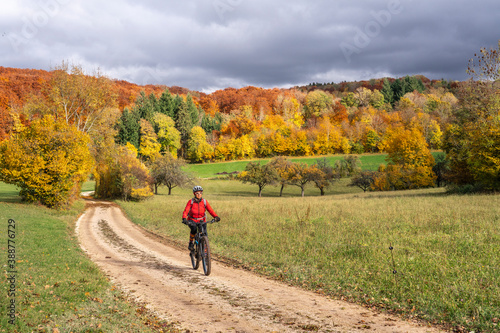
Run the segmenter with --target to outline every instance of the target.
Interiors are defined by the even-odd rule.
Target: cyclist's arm
[[[206,208],[211,215],[211,216],[215,218],[216,217],[218,216],[215,212],[210,205],[208,201],[206,203]]]
[[[192,203],[190,199],[187,203],[187,204],[183,212],[182,219],[187,218],[192,205]]]

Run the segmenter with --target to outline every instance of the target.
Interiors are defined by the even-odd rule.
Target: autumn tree
[[[161,144],[157,140],[157,136],[150,122],[145,119],[140,119],[140,144],[139,153],[143,159],[149,161],[153,161],[155,157],[159,154],[161,148]]]
[[[181,145],[180,138],[180,133],[175,127],[175,122],[168,116],[162,113],[155,113],[153,116],[154,129],[157,136],[157,142],[161,145],[160,152],[167,152],[173,156],[174,158],[177,157],[177,152]]]
[[[342,132],[339,126],[334,125],[330,122],[328,117],[323,117],[320,121],[317,129],[313,132],[314,134],[313,151],[317,154],[323,155],[335,153],[349,153],[351,148],[350,144],[348,139],[342,135]]]
[[[450,162],[449,180],[458,185],[470,184],[485,190],[500,190],[500,86],[498,80],[500,76],[500,43],[497,49],[482,49],[476,57],[477,62],[471,60],[468,71],[476,80],[471,80],[462,85],[459,91],[459,105],[454,111],[455,120],[445,133],[443,147]]]
[[[79,130],[76,126],[67,124],[63,119],[56,120],[51,116],[44,116],[43,118],[33,121],[30,126],[22,131],[11,136],[9,140],[3,141],[0,147],[0,179],[6,183],[15,184],[20,190],[20,196],[25,200],[31,202],[38,202],[49,207],[64,207],[78,197],[82,184],[86,179],[90,172],[93,164],[93,160],[88,147],[90,140],[88,135]]]
[[[276,181],[276,171],[273,167],[268,164],[260,165],[260,162],[251,162],[246,165],[245,170],[238,175],[238,179],[244,183],[249,183],[257,185],[259,189],[258,196],[261,197],[262,191],[265,186],[274,184]]]
[[[234,160],[255,157],[255,150],[254,146],[253,141],[247,134],[238,138],[222,138],[215,148],[214,153],[214,157],[219,160]]]
[[[300,116],[300,104],[295,97],[281,94],[277,97],[274,109],[274,113],[282,116],[285,121],[292,123],[299,127],[301,126],[301,124],[297,124],[296,121],[297,116]]]
[[[288,170],[286,174],[287,183],[299,187],[301,190],[301,196],[304,197],[305,193],[305,189],[306,185],[312,181],[312,173],[314,172],[314,168],[309,166],[305,163],[293,163]]]
[[[330,164],[326,158],[316,160],[318,161],[310,167],[310,172],[309,176],[316,187],[320,190],[321,196],[325,195],[325,190],[332,185],[334,181],[338,178],[338,174]]]
[[[80,66],[75,65],[70,68],[67,63],[64,63],[55,69],[47,87],[47,97],[45,109],[57,119],[64,119],[68,124],[72,124],[76,126],[78,130],[86,133],[94,130],[94,126],[99,119],[106,116],[107,112],[112,108],[116,106],[116,94],[113,87],[112,81],[104,76],[98,71],[92,75],[87,75]],[[32,113],[38,113],[40,109],[29,110]]]
[[[381,140],[380,136],[379,135],[375,130],[370,128],[365,133],[363,140],[364,149],[366,152],[370,152],[373,153],[378,151],[378,147]]]
[[[375,171],[363,171],[353,176],[355,177],[351,178],[351,182],[348,186],[354,186],[358,187],[364,191],[362,192],[365,192],[371,188],[374,182],[375,177],[376,173]]]
[[[379,90],[375,89],[371,95],[370,97],[369,104],[375,108],[377,109],[381,109],[385,104],[385,98],[384,96]]]
[[[346,107],[349,108],[358,107],[359,105],[359,100],[356,95],[352,92],[348,92],[342,97],[340,103]]]
[[[287,183],[287,179],[289,171],[293,164],[287,157],[282,156],[278,156],[272,158],[268,164],[271,167],[275,170],[276,181],[280,186],[280,197],[282,196],[283,190]]]
[[[398,189],[406,189],[428,187],[434,186],[435,174],[431,171],[434,164],[434,159],[429,150],[424,137],[420,131],[415,127],[408,129],[397,127],[387,131],[383,144],[384,149],[388,154],[388,165],[386,170],[375,181],[375,185],[379,190]],[[386,185],[387,181],[391,185]]]
[[[191,186],[193,182],[193,177],[183,170],[185,163],[183,159],[176,159],[167,153],[159,157],[152,163],[150,171],[151,177],[152,177],[155,190],[155,194],[158,194],[158,187],[162,185],[167,186],[168,190],[168,195],[171,195],[172,188],[179,187]]]
[[[235,138],[252,133],[255,129],[255,123],[249,117],[244,114],[238,114],[237,116],[230,120],[228,124],[222,128],[221,133],[224,135],[228,135]]]
[[[125,146],[118,146],[113,142],[109,142],[105,150],[99,155],[99,159],[93,172],[96,182],[95,196],[98,198],[120,198],[124,200],[143,200],[153,195],[152,188],[152,180],[146,166],[137,157],[137,149],[129,143]]]
[[[187,158],[193,162],[202,162],[207,161],[211,159],[213,155],[213,148],[207,143],[206,138],[206,134],[204,130],[199,126],[194,126],[191,130],[188,142],[187,154]]]
[[[325,92],[320,90],[316,90],[307,94],[305,99],[304,110],[304,118],[313,120],[314,124],[316,123],[316,119],[329,112],[332,110],[333,99],[332,96]]]

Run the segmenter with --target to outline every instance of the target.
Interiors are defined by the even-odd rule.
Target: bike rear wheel
[[[211,271],[211,260],[210,249],[209,245],[208,238],[207,236],[203,236],[200,241],[200,249],[202,262],[204,273],[206,276],[210,275]]]
[[[199,268],[200,260],[200,248],[199,244],[195,243],[194,247],[195,247],[193,251],[190,252],[190,256],[193,269],[197,270]]]

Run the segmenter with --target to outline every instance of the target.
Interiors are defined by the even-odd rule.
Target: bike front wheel
[[[200,245],[201,257],[204,273],[206,276],[210,275],[211,271],[211,257],[209,244],[207,236],[203,236],[200,241]]]

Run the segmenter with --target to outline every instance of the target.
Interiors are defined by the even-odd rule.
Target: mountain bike
[[[209,223],[215,223],[215,218],[210,221],[197,223],[191,220],[188,220],[187,226],[194,226],[197,228],[197,232],[195,236],[194,245],[194,250],[190,251],[190,256],[193,269],[197,270],[201,261],[203,269],[206,276],[210,275],[211,271],[211,256],[206,225]]]

